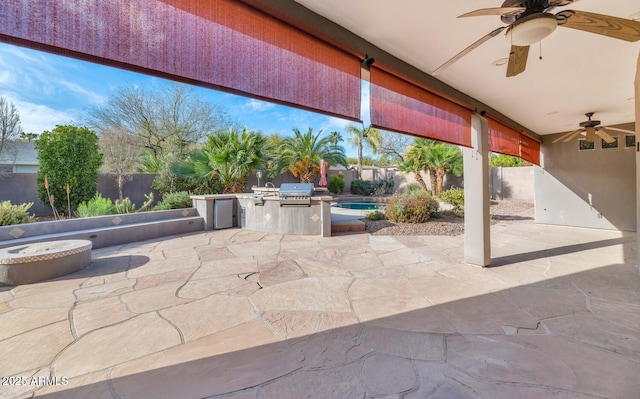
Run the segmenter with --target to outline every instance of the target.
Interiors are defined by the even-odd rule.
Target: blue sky
[[[81,124],[88,109],[105,101],[113,89],[124,86],[135,85],[144,86],[158,84],[162,79],[46,53],[6,44],[0,42],[0,95],[12,102],[20,113],[22,127],[25,132],[40,133],[53,128],[58,124]],[[235,118],[248,128],[268,134],[276,132],[286,136],[296,127],[302,130],[312,127],[315,131],[322,130],[326,134],[335,130],[339,131],[345,139],[349,136],[343,130],[352,122],[337,118],[207,89],[194,87],[195,92],[205,100],[221,105]],[[355,157],[356,149],[348,143],[342,143],[350,157]],[[364,105],[363,116],[369,113]]]

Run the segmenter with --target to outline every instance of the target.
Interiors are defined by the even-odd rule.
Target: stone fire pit
[[[0,284],[9,285],[17,285],[33,283],[61,276],[75,272],[90,265],[92,242],[88,240],[61,240],[21,245],[0,249]]]

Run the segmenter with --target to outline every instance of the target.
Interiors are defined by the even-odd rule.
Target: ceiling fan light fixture
[[[524,47],[539,42],[551,34],[556,29],[558,24],[555,16],[547,13],[538,13],[522,18],[509,27],[506,34],[507,43],[511,45]]]

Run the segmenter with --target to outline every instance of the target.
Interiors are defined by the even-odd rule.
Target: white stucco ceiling
[[[503,33],[485,43],[437,76],[440,80],[490,106],[524,126],[541,135],[574,130],[590,111],[596,112],[594,119],[601,119],[603,126],[634,122],[634,79],[640,42],[627,42],[577,30],[560,27],[541,43],[543,60],[539,60],[539,45],[531,45],[526,72],[514,77],[505,78],[506,66],[491,66],[494,61],[508,56],[510,49]],[[498,16],[456,18],[461,14],[481,8],[500,7],[503,0],[295,0],[300,4],[342,26],[380,48],[429,74],[446,61],[475,41],[503,24]],[[568,6],[556,8],[553,13],[569,9],[580,10],[627,18],[640,12],[640,2],[636,0],[583,0]]]

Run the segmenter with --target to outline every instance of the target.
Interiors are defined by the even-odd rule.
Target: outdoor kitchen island
[[[226,215],[216,214],[216,202],[233,199],[232,222],[225,227],[238,227],[249,230],[261,232],[296,235],[313,235],[327,237],[331,236],[331,202],[333,197],[327,194],[326,188],[314,187],[312,183],[283,183],[280,188],[270,187],[252,187],[253,193],[210,195],[200,195],[191,197],[198,212],[205,220],[205,229],[216,229],[216,220]]]

